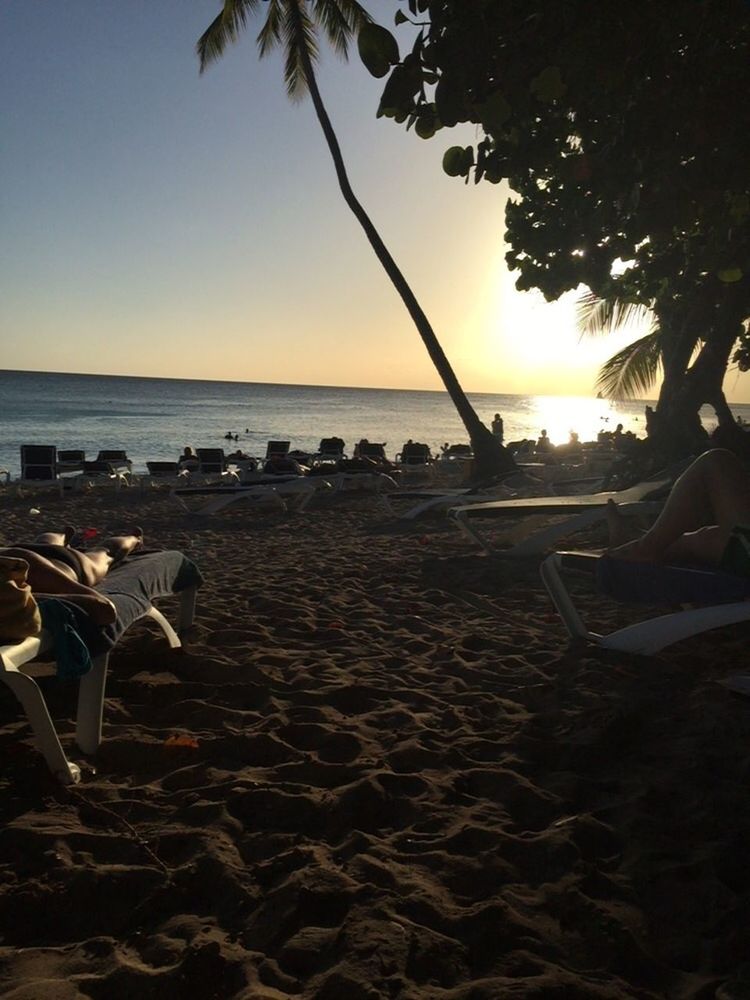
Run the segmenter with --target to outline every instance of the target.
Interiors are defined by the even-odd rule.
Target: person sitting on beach
[[[548,437],[546,429],[542,429],[541,434],[536,444],[536,452],[545,454],[550,452],[552,448],[552,443]]]
[[[105,625],[113,623],[117,617],[115,606],[106,596],[92,589],[106,577],[110,569],[143,545],[143,530],[137,526],[123,534],[110,537],[95,542],[85,551],[72,547],[71,542],[76,530],[68,526],[63,532],[44,532],[32,542],[22,542],[0,549],[1,556],[23,559],[28,565],[27,580],[35,597],[50,596],[61,597],[85,610],[96,624]]]
[[[612,499],[607,504],[607,517],[610,534],[609,555],[632,561],[691,564],[720,569],[740,576],[750,576],[750,470],[734,453],[724,449],[714,449],[701,454],[676,481],[660,514],[652,526],[637,538],[629,538],[628,518],[623,517]]]
[[[178,466],[180,470],[195,471],[199,470],[200,462],[196,452],[191,446],[186,446],[183,452],[178,459]]]

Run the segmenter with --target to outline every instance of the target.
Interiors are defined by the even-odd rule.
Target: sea
[[[0,465],[14,477],[20,475],[20,444],[50,444],[62,449],[83,449],[90,460],[102,449],[125,449],[136,472],[145,470],[147,460],[176,460],[185,446],[238,448],[252,456],[265,456],[268,440],[290,440],[291,448],[313,453],[323,437],[337,436],[344,439],[349,453],[361,438],[386,443],[386,454],[392,459],[408,439],[425,443],[438,454],[441,445],[467,442],[468,436],[447,393],[440,391],[315,386],[0,370],[2,417],[0,424]],[[554,444],[564,443],[575,430],[581,441],[594,440],[600,430],[614,430],[617,424],[639,436],[645,436],[644,401],[612,401],[593,397],[467,393],[478,415],[489,426],[495,413],[503,417],[506,442],[528,438],[537,439],[543,427]],[[750,422],[750,405],[735,405],[734,412]],[[716,423],[710,409],[701,415],[708,430]]]

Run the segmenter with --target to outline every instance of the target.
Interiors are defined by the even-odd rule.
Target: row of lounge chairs
[[[167,484],[184,486],[186,482],[204,483],[219,479],[236,484],[254,484],[263,475],[298,475],[309,472],[326,475],[335,472],[390,472],[427,464],[432,460],[428,446],[408,442],[392,463],[386,457],[384,444],[362,440],[355,448],[351,460],[340,437],[322,438],[318,451],[311,454],[290,450],[290,441],[269,440],[264,457],[254,457],[242,453],[228,454],[221,448],[197,448],[192,459],[172,461],[156,460],[146,462],[147,474],[133,475],[133,464],[124,450],[100,450],[95,460],[87,460],[84,450],[59,450],[53,445],[21,445],[21,476],[13,484],[18,487],[55,486],[62,494],[65,488],[75,488],[83,481],[106,478],[118,486]],[[0,470],[9,483],[10,477],[6,470]]]
[[[717,627],[750,619],[750,581],[722,572],[623,561],[608,555],[557,551],[546,556],[540,567],[542,580],[572,640],[592,642],[609,649],[650,655],[677,641]],[[99,588],[110,596],[118,608],[118,623],[100,631],[92,639],[93,669],[80,679],[76,740],[85,753],[93,753],[101,740],[101,725],[108,652],[128,626],[145,615],[159,623],[171,646],[179,645],[179,637],[152,604],[156,598],[173,593],[182,594],[181,621],[183,629],[192,622],[200,573],[181,553],[139,554],[111,573]],[[674,470],[617,493],[605,492],[583,496],[500,500],[458,505],[449,512],[462,531],[487,552],[498,553],[487,537],[478,533],[475,525],[513,516],[517,518],[535,514],[560,515],[564,521],[502,551],[509,556],[539,554],[566,536],[604,516],[608,500],[616,499],[626,511],[654,513],[667,497],[678,471]],[[68,760],[59,742],[31,665],[40,653],[55,647],[51,634],[40,635],[0,648],[0,679],[10,686],[25,709],[50,769],[65,782],[78,781],[80,769]],[[619,600],[657,605],[689,605],[603,635],[590,630],[584,622],[566,578],[570,573],[588,573],[601,593]],[[748,694],[750,685],[745,674],[724,681],[728,688]],[[220,505],[238,494],[236,487],[212,492]]]

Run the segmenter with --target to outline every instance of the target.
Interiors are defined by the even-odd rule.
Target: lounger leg
[[[76,742],[85,754],[94,754],[101,743],[104,699],[109,653],[104,653],[94,658],[92,669],[80,680],[76,732]]]
[[[197,587],[191,587],[180,592],[180,604],[178,618],[178,633],[181,634],[191,627],[194,621],[197,595]]]
[[[493,551],[491,546],[469,525],[466,517],[465,512],[457,512],[454,516],[454,520],[463,534],[471,541],[477,544],[482,549],[489,554]]]
[[[599,641],[601,637],[589,631],[581,618],[561,577],[561,556],[557,553],[553,553],[544,560],[540,567],[540,575],[549,595],[565,625],[572,639],[581,638],[593,641]]]
[[[152,606],[142,617],[149,617],[159,625],[167,639],[171,648],[178,648],[182,645],[181,640],[164,615],[159,610]]]
[[[2,678],[12,690],[24,708],[41,751],[51,772],[66,785],[80,782],[80,770],[78,766],[68,761],[59,740],[40,688],[32,678],[20,672],[7,671]]]

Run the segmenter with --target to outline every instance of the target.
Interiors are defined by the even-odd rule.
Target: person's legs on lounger
[[[737,528],[747,527],[750,536],[750,471],[734,453],[720,448],[700,455],[677,480],[657,520],[641,537],[613,547],[609,551],[611,555],[635,561],[668,562],[692,562],[712,566],[724,565],[727,545]],[[617,542],[619,514],[613,505],[608,512],[613,541]]]
[[[35,596],[61,596],[85,609],[96,623],[103,625],[116,621],[116,611],[112,601],[93,589],[107,574],[112,567],[143,544],[143,534],[140,528],[133,529],[131,533],[106,538],[85,551],[72,548],[69,544],[74,529],[66,528],[63,533],[51,532],[43,533],[33,542],[0,549],[0,554],[25,559],[29,566],[27,579]]]

